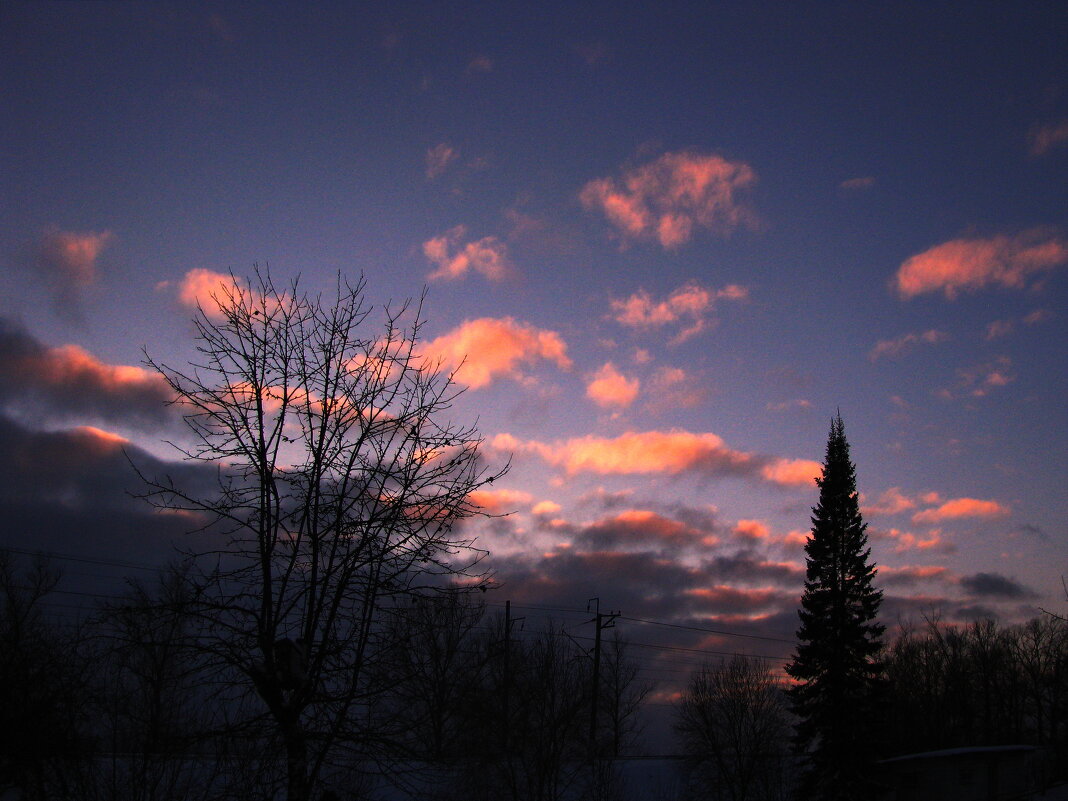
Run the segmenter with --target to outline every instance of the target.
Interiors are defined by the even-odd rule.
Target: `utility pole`
[[[596,740],[600,679],[599,681],[601,646],[601,634],[603,629],[613,627],[616,619],[621,613],[619,611],[610,613],[601,613],[599,609],[599,596],[588,600],[587,611],[590,611],[590,605],[594,604],[596,611],[595,621],[596,626],[594,652],[594,661],[592,682],[591,713],[589,737],[591,759],[596,759],[597,755]]]
[[[511,619],[511,611],[510,600],[506,600],[505,609],[504,638],[503,673],[503,730],[502,741],[505,754],[508,754],[510,735],[510,723],[511,719],[510,706],[511,662],[510,632],[513,622],[521,622],[524,618]]]

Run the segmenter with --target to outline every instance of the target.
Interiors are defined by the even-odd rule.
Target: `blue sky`
[[[491,458],[514,465],[488,506],[517,513],[478,529],[504,584],[500,597],[578,607],[592,594],[627,613],[791,637],[816,463],[836,408],[845,419],[890,616],[938,610],[952,620],[993,612],[1013,621],[1065,602],[1060,578],[1068,569],[1066,306],[1068,254],[1068,18],[1062,4],[601,4],[577,11],[569,4],[438,4],[10,3],[0,9],[0,272],[2,457],[14,470],[5,494],[12,521],[0,544],[112,558],[162,559],[178,529],[139,512],[123,494],[132,480],[109,435],[164,459],[174,423],[151,410],[161,399],[150,378],[136,371],[143,352],[179,363],[191,356],[190,299],[230,270],[244,275],[255,262],[317,290],[341,272],[366,274],[372,300],[417,296],[427,286],[427,348],[450,358],[468,355],[459,419],[478,419]]]

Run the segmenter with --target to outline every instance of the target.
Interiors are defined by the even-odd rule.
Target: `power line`
[[[620,615],[619,619],[625,621],[648,625],[655,625],[665,627],[698,632],[709,633],[726,636],[754,639],[790,645],[794,645],[796,641],[769,636],[728,631],[720,629],[686,625],[624,615]],[[512,607],[532,610],[557,612],[581,615],[589,615],[589,611],[583,610],[541,605],[512,603]],[[488,606],[503,606],[503,604],[487,603]]]
[[[796,641],[761,635],[741,633],[709,628],[686,625],[633,617],[623,615],[619,618],[626,621],[692,631],[716,634],[725,636],[744,637],[748,638],[794,645]]]
[[[4,545],[0,545],[0,551],[29,556],[51,558],[88,564],[117,567],[132,569],[146,570],[155,572],[161,569],[161,565],[150,565],[120,560],[112,560],[79,556],[57,552],[23,549]]]

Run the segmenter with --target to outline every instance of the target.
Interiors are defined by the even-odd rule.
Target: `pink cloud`
[[[897,487],[892,487],[882,493],[875,504],[861,506],[862,515],[868,516],[891,515],[915,508],[916,501],[908,497]]]
[[[878,567],[878,581],[891,585],[901,585],[910,586],[922,581],[949,581],[953,579],[951,572],[944,566],[932,565],[911,565],[899,567],[892,567],[883,565]]]
[[[626,408],[632,404],[639,392],[640,382],[637,378],[628,378],[619,372],[610,360],[602,366],[592,377],[587,386],[586,395],[598,405],[604,407]]]
[[[1035,325],[1046,321],[1052,318],[1053,314],[1047,309],[1037,309],[1023,317],[1023,322],[1028,325]]]
[[[225,304],[228,298],[241,291],[243,287],[242,281],[232,275],[201,268],[196,268],[186,272],[178,287],[178,297],[180,302],[187,306],[195,308],[199,305],[208,316],[216,317],[220,316],[220,303]]]
[[[956,370],[957,380],[954,386],[940,390],[937,395],[946,400],[951,400],[965,395],[976,398],[986,397],[992,389],[1004,387],[1016,379],[1012,371],[1012,360],[1005,356],[1001,356],[990,362],[986,362]]]
[[[611,300],[612,317],[618,324],[637,329],[651,329],[683,321],[687,325],[672,339],[672,344],[678,344],[702,331],[706,327],[708,317],[718,300],[742,301],[748,298],[748,289],[739,285],[731,284],[717,290],[703,287],[695,283],[689,283],[676,289],[665,299],[656,302],[646,290],[641,289],[624,299]]]
[[[876,182],[874,177],[870,176],[863,176],[842,181],[839,185],[839,188],[846,191],[858,191],[871,188]]]
[[[948,340],[948,333],[933,329],[920,333],[908,333],[894,339],[878,341],[869,353],[869,360],[873,362],[881,358],[897,358],[906,354],[921,344],[935,344]]]
[[[892,528],[884,531],[876,530],[870,530],[873,537],[881,539],[889,539],[894,543],[893,548],[894,553],[901,554],[913,550],[943,552],[950,552],[955,549],[952,543],[943,538],[941,529],[930,529],[925,536],[911,532]]]
[[[427,179],[431,180],[438,177],[445,172],[449,165],[459,157],[458,151],[446,143],[442,142],[428,149],[425,156],[426,164],[426,175]]]
[[[983,337],[988,341],[1004,337],[1011,333],[1014,328],[1012,320],[995,320],[988,324]]]
[[[96,266],[99,255],[114,238],[111,231],[77,233],[51,228],[45,232],[40,243],[38,258],[38,267],[51,278],[66,286],[81,288],[91,285],[97,279]]]
[[[645,405],[646,410],[653,413],[659,413],[669,409],[691,408],[700,405],[708,395],[708,389],[699,385],[682,368],[663,366],[654,372],[649,382],[648,401]]]
[[[433,238],[423,243],[423,253],[429,261],[438,267],[427,276],[431,280],[453,280],[461,278],[470,271],[474,271],[493,281],[501,281],[514,270],[508,258],[507,246],[495,236],[489,236],[478,240],[460,243],[466,234],[466,227],[462,225],[453,228],[441,236]]]
[[[913,515],[912,520],[917,523],[935,523],[947,520],[966,518],[987,518],[1002,517],[1011,513],[1009,508],[995,501],[970,498],[965,497],[947,500],[938,507],[921,511]]]
[[[759,589],[738,588],[726,585],[688,589],[685,594],[698,602],[700,607],[732,612],[751,611],[763,608],[782,605],[792,599],[779,590],[763,588]]]
[[[957,239],[936,246],[905,261],[895,275],[894,284],[901,297],[907,299],[924,293],[942,291],[947,298],[953,300],[961,291],[974,291],[992,285],[1016,289],[1024,288],[1037,275],[1055,268],[1068,261],[1068,241],[1033,230],[1014,237],[1001,235],[990,238]]]
[[[609,59],[611,55],[611,50],[605,42],[601,41],[591,41],[593,42],[577,43],[571,46],[572,51],[580,57],[588,66],[592,67],[600,65]]]
[[[604,518],[582,528],[578,537],[582,544],[599,549],[618,548],[629,545],[667,544],[679,547],[715,544],[718,540],[708,532],[646,509],[626,509],[613,516]]]
[[[767,480],[780,485],[809,486],[814,485],[815,479],[822,475],[822,465],[818,462],[812,460],[798,459],[777,459],[761,468],[761,475]]]
[[[498,377],[522,378],[520,366],[548,360],[562,369],[570,369],[572,362],[567,356],[567,346],[558,333],[507,318],[482,318],[466,321],[457,328],[431,341],[424,346],[424,354],[431,363],[440,363],[441,367],[454,370],[456,380],[473,388],[485,387]]]
[[[792,409],[810,409],[813,405],[809,400],[800,398],[779,402],[771,402],[767,403],[765,408],[770,411],[786,411]]]
[[[1068,120],[1063,120],[1057,123],[1040,126],[1032,130],[1029,136],[1030,152],[1032,156],[1043,156],[1053,149],[1068,143]]]
[[[480,54],[473,57],[468,63],[467,68],[467,73],[488,73],[492,71],[494,66],[492,59],[484,54]]]
[[[677,152],[666,153],[652,162],[626,170],[618,181],[612,177],[592,180],[581,191],[580,200],[587,209],[601,211],[625,239],[658,241],[665,249],[676,248],[690,240],[696,227],[726,234],[740,225],[753,223],[754,215],[737,197],[756,182],[755,172],[745,162],[733,162],[716,155]]]

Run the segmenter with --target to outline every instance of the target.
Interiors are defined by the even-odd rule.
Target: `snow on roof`
[[[921,759],[933,759],[958,756],[1004,753],[1017,753],[1028,752],[1037,750],[1037,746],[1022,744],[1012,745],[961,747],[916,753],[880,760],[878,764],[884,764]]]

